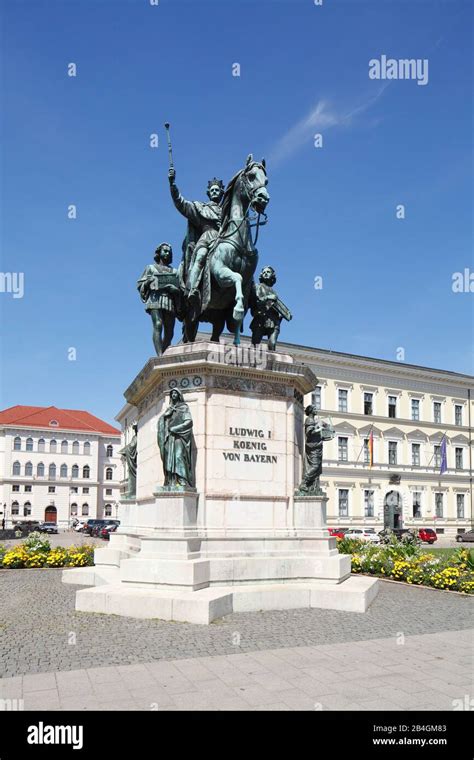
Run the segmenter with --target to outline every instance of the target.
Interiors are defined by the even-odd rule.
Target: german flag
[[[371,468],[373,465],[373,430],[371,430],[369,436],[368,444],[369,458],[369,467]]]

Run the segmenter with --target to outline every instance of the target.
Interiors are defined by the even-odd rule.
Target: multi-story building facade
[[[33,520],[57,522],[59,527],[67,527],[74,518],[117,517],[118,513],[122,470],[120,451],[120,431],[86,411],[60,409],[53,407],[15,406],[0,412],[0,522],[4,519],[6,527],[11,527],[18,521]]]
[[[328,525],[341,527],[372,526],[377,530],[387,527],[434,527],[439,534],[454,535],[473,527],[472,454],[472,422],[474,418],[473,395],[474,377],[453,372],[289,344],[279,343],[279,351],[292,354],[295,359],[309,365],[319,380],[318,388],[304,402],[317,405],[320,416],[331,418],[337,437],[325,444],[322,485],[328,495]],[[446,471],[442,471],[443,436],[446,442]]]

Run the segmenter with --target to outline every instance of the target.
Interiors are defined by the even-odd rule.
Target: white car
[[[360,529],[354,528],[346,532],[344,538],[351,538],[363,540],[378,544],[381,542],[380,536],[375,531],[373,528],[364,528]]]
[[[86,523],[81,521],[77,523],[74,528],[75,531],[78,532],[82,531],[83,528],[85,524]]]

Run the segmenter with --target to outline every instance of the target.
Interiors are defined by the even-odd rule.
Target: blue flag
[[[446,435],[444,435],[441,442],[440,453],[441,451],[441,458],[440,475],[447,471],[447,452],[446,445],[447,447]]]

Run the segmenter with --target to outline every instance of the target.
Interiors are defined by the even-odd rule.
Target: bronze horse
[[[194,342],[200,322],[210,322],[213,326],[211,341],[218,341],[225,325],[230,332],[234,333],[234,343],[239,345],[242,322],[247,308],[251,284],[258,261],[258,253],[251,235],[251,223],[248,212],[252,209],[257,213],[257,235],[258,226],[265,223],[260,221],[260,215],[265,216],[265,210],[270,198],[266,188],[268,182],[264,159],[260,162],[254,160],[250,153],[244,168],[238,172],[228,184],[222,202],[222,221],[217,237],[211,244],[201,284],[201,302],[197,311],[190,310],[184,317],[184,325],[183,336],[184,342]]]

